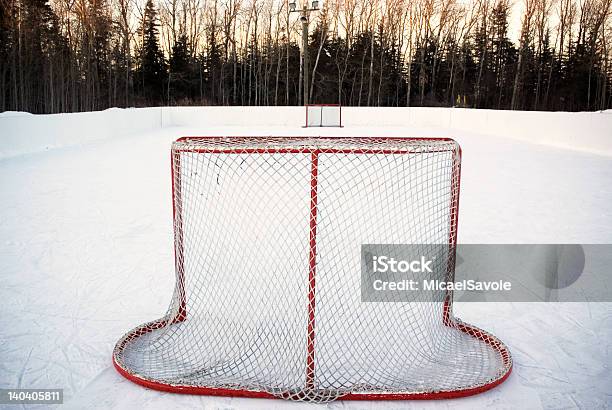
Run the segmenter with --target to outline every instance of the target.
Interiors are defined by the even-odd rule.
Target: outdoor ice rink
[[[164,315],[171,298],[174,282],[170,156],[170,142],[184,135],[319,135],[429,137],[452,137],[463,149],[459,225],[459,243],[554,243],[599,244],[612,243],[612,142],[581,145],[579,139],[554,138],[560,125],[543,116],[533,131],[542,138],[509,138],[508,124],[489,122],[487,130],[470,131],[468,126],[433,126],[415,121],[380,124],[373,112],[370,125],[352,125],[348,114],[343,128],[303,129],[300,124],[265,126],[267,114],[271,124],[283,111],[253,115],[247,109],[234,125],[207,125],[196,108],[184,114],[192,123],[142,124],[163,114],[135,115],[119,132],[112,112],[101,113],[94,123],[79,114],[49,116],[48,129],[43,120],[33,121],[30,129],[7,115],[0,117],[0,303],[0,388],[64,388],[65,408],[143,408],[154,409],[203,407],[207,409],[312,408],[309,404],[270,400],[178,395],[143,389],[120,376],[113,367],[110,356],[115,343],[129,328]],[[456,303],[455,315],[493,333],[508,345],[514,360],[513,372],[507,382],[483,394],[461,399],[427,402],[335,402],[317,407],[335,409],[464,408],[609,408],[612,401],[612,303]],[[600,133],[603,126],[612,133],[610,111],[603,125],[580,125],[583,134]],[[53,137],[62,123],[68,134],[95,134],[95,138]]]

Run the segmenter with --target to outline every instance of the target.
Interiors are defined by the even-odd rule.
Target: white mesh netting
[[[176,275],[176,286],[170,308],[164,318],[138,327],[121,338],[114,349],[114,364],[123,375],[148,387],[193,393],[287,398],[296,400],[327,401],[336,399],[452,397],[476,393],[497,385],[508,376],[512,364],[509,352],[497,338],[452,316],[452,296],[441,291],[431,302],[361,302],[361,244],[434,244],[447,246],[447,258],[435,274],[453,280],[461,150],[453,140],[382,138],[206,137],[180,139],[172,147]]]

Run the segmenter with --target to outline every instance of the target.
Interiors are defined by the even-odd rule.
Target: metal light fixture
[[[296,9],[296,0],[290,0],[288,6],[289,4],[289,10],[290,12],[294,12]]]
[[[311,6],[313,10],[315,10],[319,8],[319,1],[317,0],[313,0],[311,4],[313,6]]]

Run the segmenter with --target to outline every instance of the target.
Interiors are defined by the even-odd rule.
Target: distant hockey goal
[[[425,250],[437,245],[443,251],[433,275],[444,280],[454,280],[461,154],[458,144],[448,139],[258,137],[181,138],[172,145],[172,160],[176,283],[170,308],[162,318],[134,328],[117,342],[113,355],[114,365],[123,376],[146,387],[172,392],[232,396],[278,398],[306,401],[451,398],[475,394],[499,385],[511,372],[512,359],[505,345],[493,335],[454,317],[452,293],[435,291],[431,300],[368,302],[361,300],[362,244],[412,244]]]
[[[313,104],[305,106],[306,110],[306,127],[342,127],[342,108],[340,104]]]

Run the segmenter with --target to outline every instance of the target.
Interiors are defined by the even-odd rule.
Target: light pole
[[[309,97],[309,66],[308,43],[308,36],[309,16],[310,12],[319,10],[319,0],[312,0],[310,9],[307,5],[308,0],[303,0],[303,5],[301,9],[297,8],[296,0],[287,0],[289,1],[288,5],[289,13],[296,12],[300,12],[300,20],[302,24],[302,47],[303,53],[302,68],[304,81],[303,92],[303,96],[304,106],[308,105]]]

